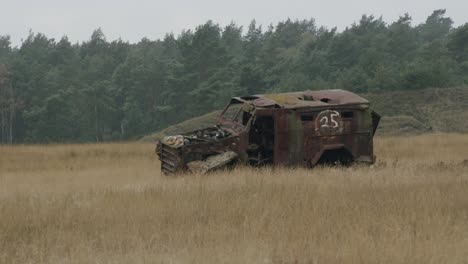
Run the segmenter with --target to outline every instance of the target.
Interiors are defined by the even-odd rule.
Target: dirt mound
[[[468,133],[468,94],[468,87],[456,87],[452,88],[432,88],[420,90],[383,92],[376,93],[362,94],[362,96],[370,101],[373,107],[382,117],[377,133],[379,135],[409,135],[433,132],[445,132]],[[221,111],[215,111],[196,118],[190,119],[150,135],[144,137],[142,141],[155,141],[167,135],[179,134],[203,128],[214,124],[217,117]]]
[[[377,131],[377,135],[413,135],[420,134],[432,131],[432,128],[423,123],[411,116],[407,116],[401,115],[403,116],[398,116],[382,117],[379,127]]]
[[[397,134],[401,132],[404,134],[414,131],[415,133],[434,132],[447,132],[468,133],[468,103],[468,87],[456,87],[452,88],[434,88],[410,91],[400,91],[366,94],[362,95],[369,100],[374,108],[383,118],[380,129],[384,128],[383,134]],[[392,127],[396,130],[391,131]]]

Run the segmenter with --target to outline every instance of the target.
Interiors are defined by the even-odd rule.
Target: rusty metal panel
[[[288,129],[289,125],[288,110],[284,109],[277,109],[277,110],[274,116],[275,126],[275,148],[274,163],[280,165],[287,165],[289,161],[289,133]]]
[[[289,160],[288,165],[298,165],[303,163],[304,147],[304,136],[305,136],[300,116],[298,114],[295,110],[288,113],[288,124],[289,122],[288,130],[289,138],[288,136],[289,142]]]

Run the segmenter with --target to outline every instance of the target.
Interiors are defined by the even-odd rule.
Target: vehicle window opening
[[[354,116],[354,112],[350,111],[345,111],[347,112],[343,112],[342,115],[343,118],[353,118]]]
[[[222,115],[222,117],[226,119],[231,120],[238,122],[240,121],[239,119],[240,113],[242,110],[243,103],[239,102],[237,103],[231,103],[226,109]]]
[[[309,114],[305,114],[301,115],[301,121],[314,121],[314,116]]]
[[[246,126],[250,119],[252,115],[251,114],[251,113],[243,111],[245,112],[243,112],[242,123],[245,127]]]

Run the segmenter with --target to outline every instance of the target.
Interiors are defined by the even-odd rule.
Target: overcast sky
[[[119,38],[135,43],[144,37],[151,39],[163,38],[166,33],[172,32],[177,35],[184,29],[192,29],[210,19],[224,26],[233,20],[239,25],[247,26],[252,19],[265,26],[288,18],[297,19],[304,19],[315,18],[318,25],[323,25],[331,28],[336,26],[340,30],[359,20],[362,14],[371,14],[377,17],[382,16],[385,21],[390,22],[407,12],[413,17],[413,23],[418,24],[425,21],[426,17],[435,9],[447,9],[446,15],[452,18],[457,26],[468,22],[468,0],[394,0],[390,1],[372,0],[284,0],[280,1],[264,0],[198,0],[194,1],[182,0],[163,1],[157,0],[135,0],[131,1],[113,0],[0,0],[0,35],[10,35],[14,44],[18,46],[27,35],[29,30],[44,33],[49,37],[59,39],[66,34],[72,42],[88,40],[93,30],[101,27],[108,40]]]

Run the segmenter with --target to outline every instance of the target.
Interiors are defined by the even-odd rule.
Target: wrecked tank
[[[161,169],[166,175],[182,172],[196,172],[203,173],[239,162],[255,166],[270,164],[277,166],[295,166],[312,167],[318,164],[328,164],[375,163],[373,151],[373,138],[381,117],[372,110],[368,101],[356,94],[343,90],[323,90],[273,94],[254,95],[232,98],[217,120],[214,126],[180,135],[168,136],[157,142],[156,152],[161,162]]]

